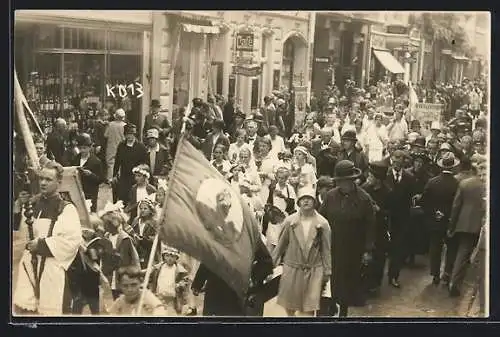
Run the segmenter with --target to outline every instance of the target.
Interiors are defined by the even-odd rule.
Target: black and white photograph
[[[194,10],[100,10],[24,9],[14,11],[12,79],[12,184],[10,297],[11,317],[89,317],[97,322],[113,317],[184,317],[196,322],[206,317],[269,317],[343,320],[349,318],[386,318],[469,319],[490,317],[490,139],[491,13],[486,11]]]

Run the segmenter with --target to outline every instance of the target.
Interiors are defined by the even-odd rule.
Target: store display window
[[[143,31],[130,31],[106,29],[92,27],[86,28],[44,24],[18,23],[14,34],[16,49],[16,66],[23,90],[31,107],[42,127],[48,133],[56,118],[63,117],[70,123],[77,123],[80,130],[92,132],[93,121],[102,109],[104,99],[110,95],[114,97],[117,107],[121,107],[130,112],[127,116],[130,121],[140,125],[142,78]]]

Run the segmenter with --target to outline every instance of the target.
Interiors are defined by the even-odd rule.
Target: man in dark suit
[[[58,118],[55,122],[54,128],[53,132],[48,135],[46,143],[47,147],[47,152],[53,156],[54,160],[64,166],[68,164],[66,161],[66,150],[69,145],[69,138],[66,121],[62,118]]]
[[[424,211],[424,215],[430,231],[430,272],[433,277],[433,284],[437,285],[441,282],[440,273],[442,251],[451,212],[453,200],[458,187],[458,182],[452,173],[452,169],[457,166],[460,162],[452,152],[446,152],[437,160],[437,164],[441,169],[441,174],[429,180],[425,187],[420,200]],[[451,264],[446,264],[442,279],[445,283],[449,282],[451,270]]]
[[[212,133],[208,134],[205,140],[202,145],[202,151],[207,159],[211,161],[213,151],[216,145],[221,144],[225,146],[225,150],[227,154],[230,144],[229,139],[225,136],[223,132],[224,128],[224,120],[214,120],[212,127]]]
[[[226,132],[230,132],[233,128],[235,114],[235,110],[234,103],[235,103],[234,96],[233,97],[232,95],[228,97],[228,102],[224,105],[223,110],[223,119],[225,124],[225,128],[224,131]]]
[[[148,162],[152,176],[151,182],[156,186],[156,177],[166,177],[172,165],[172,158],[171,160],[170,150],[163,145],[158,142],[159,136],[159,130],[156,128],[152,128],[146,131],[146,135],[145,144],[147,148],[149,160]]]
[[[146,147],[136,139],[137,127],[133,124],[128,124],[124,126],[125,140],[118,145],[113,171],[113,184],[115,192],[113,196],[114,202],[121,199],[127,206],[129,197],[129,193],[134,183],[134,175],[132,171],[133,168],[140,164],[147,164],[149,160]]]
[[[460,289],[467,271],[471,255],[478,241],[482,226],[484,225],[486,209],[486,188],[485,184],[486,176],[486,168],[484,163],[476,169],[475,175],[460,182],[452,206],[450,220],[447,233],[448,239],[447,245],[449,252],[446,257],[446,264],[452,272],[450,286],[450,296],[456,296],[460,295]]]
[[[143,136],[145,136],[147,131],[154,127],[155,127],[159,130],[160,136],[161,141],[163,142],[165,138],[170,131],[171,127],[169,122],[167,116],[159,113],[161,106],[159,100],[153,99],[151,105],[151,114],[146,115],[144,123]]]
[[[415,188],[415,179],[413,175],[403,169],[404,160],[406,155],[402,150],[395,150],[390,157],[391,165],[388,171],[386,182],[391,191],[388,197],[389,228],[390,238],[389,258],[390,258],[388,274],[389,285],[400,289],[399,276],[406,254],[406,249],[408,245],[407,238],[407,234],[410,218],[410,210]]]
[[[97,202],[98,198],[99,186],[104,180],[103,164],[98,157],[91,153],[92,141],[90,135],[84,133],[77,138],[78,146],[80,153],[73,159],[72,166],[78,166],[81,178],[83,191],[86,199],[91,201],[91,212],[96,212],[97,208]]]

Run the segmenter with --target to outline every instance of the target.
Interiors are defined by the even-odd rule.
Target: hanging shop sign
[[[237,33],[236,38],[236,51],[247,51],[252,52],[254,48],[254,37],[253,33]]]
[[[235,65],[237,66],[233,66],[233,72],[234,74],[249,77],[259,76],[262,72],[262,67],[260,66],[254,66],[248,67],[240,65]]]

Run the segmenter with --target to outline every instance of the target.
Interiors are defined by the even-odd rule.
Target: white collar
[[[160,150],[160,146],[158,142],[154,148],[148,148],[148,152],[158,152]]]

